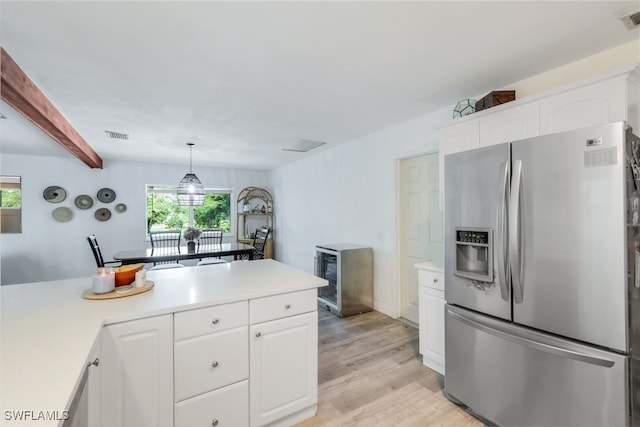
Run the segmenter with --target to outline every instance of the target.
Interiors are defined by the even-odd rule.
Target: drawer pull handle
[[[257,338],[261,337],[261,332],[256,332],[255,335]]]
[[[89,362],[87,366],[89,367],[92,366],[97,366],[95,367],[99,366],[99,358],[95,358],[93,361]]]
[[[287,309],[287,310],[291,308],[291,304],[285,304],[285,309]]]
[[[433,280],[434,283],[437,283],[438,281],[437,277],[436,279],[435,277]]]
[[[212,367],[215,368],[217,368],[219,366],[219,362],[217,361],[213,361],[212,363]]]
[[[212,427],[216,427],[217,426],[219,422],[218,420],[214,418],[211,423]]]
[[[213,325],[217,325],[219,323],[219,319],[215,318],[217,319],[213,319],[212,322]]]

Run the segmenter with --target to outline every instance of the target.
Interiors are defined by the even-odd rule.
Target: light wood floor
[[[335,426],[408,426],[478,427],[484,424],[445,398],[442,393],[443,377],[423,365],[418,350],[418,332],[416,328],[377,312],[372,312],[339,319],[323,309],[319,309],[319,403],[317,416],[296,425],[296,427]]]

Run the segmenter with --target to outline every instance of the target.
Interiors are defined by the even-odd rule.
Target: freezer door
[[[465,404],[474,412],[499,425],[510,426],[624,426],[629,424],[629,406],[627,373],[629,361],[627,357],[537,332],[502,321],[447,305],[445,317],[445,362],[446,366],[445,391],[448,396]]]
[[[626,352],[628,328],[627,315],[624,176],[624,122],[529,139],[512,143],[512,173],[510,217],[510,254],[514,300],[513,311],[514,322],[575,339]]]
[[[511,316],[511,308],[507,256],[507,217],[509,162],[509,144],[501,144],[479,149],[445,156],[445,245],[445,299],[450,303],[462,306],[508,320]]]

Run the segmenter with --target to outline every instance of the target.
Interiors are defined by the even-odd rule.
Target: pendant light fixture
[[[203,185],[196,175],[192,173],[192,149],[193,143],[187,143],[190,151],[190,165],[189,172],[183,177],[178,186],[177,191],[178,204],[185,206],[199,206],[204,204],[205,192]]]

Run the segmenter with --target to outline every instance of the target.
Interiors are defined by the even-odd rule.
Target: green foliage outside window
[[[176,194],[169,192],[154,192],[148,189],[147,194],[147,232],[152,231],[170,229],[183,229],[189,226],[189,211],[190,207],[178,205]],[[231,197],[230,193],[206,193],[203,206],[193,206],[194,224],[195,228],[219,228],[229,233],[231,227]]]
[[[21,208],[21,194],[20,190],[8,189],[2,189],[0,195],[0,207],[5,208]]]

